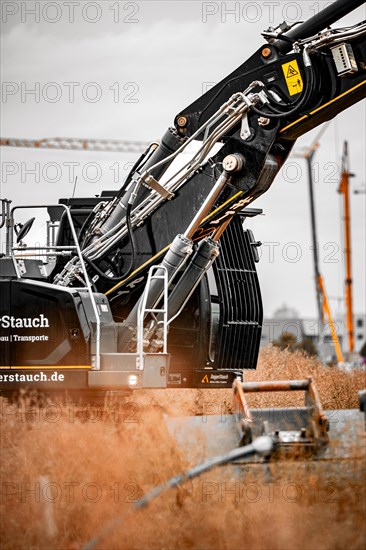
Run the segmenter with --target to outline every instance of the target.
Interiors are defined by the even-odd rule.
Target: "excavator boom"
[[[227,387],[246,369],[255,369],[260,345],[263,310],[256,268],[259,244],[250,230],[242,229],[245,219],[260,214],[251,203],[268,190],[288,156],[297,138],[366,96],[366,22],[336,29],[328,27],[363,2],[337,0],[310,21],[290,26],[285,23],[262,32],[266,43],[239,67],[215,86],[178,113],[159,143],[152,143],[137,161],[120,189],[103,192],[99,198],[62,198],[56,205],[37,205],[47,210],[50,226],[57,227],[57,236],[40,249],[26,248],[25,239],[33,224],[32,218],[23,227],[17,223],[19,206],[10,209],[9,202],[3,203],[3,221],[7,229],[6,253],[1,259],[1,391],[10,392],[29,379],[30,384],[48,389],[56,387],[51,373],[63,377],[57,389],[101,391],[135,387]]]

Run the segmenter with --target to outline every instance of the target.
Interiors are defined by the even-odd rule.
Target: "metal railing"
[[[155,265],[150,268],[145,289],[140,302],[138,310],[137,337],[137,343],[138,365],[139,370],[144,370],[144,321],[146,314],[150,313],[154,315],[162,314],[162,320],[156,322],[163,325],[163,349],[162,353],[166,354],[167,352],[168,315],[168,272],[165,266],[157,266]],[[147,302],[152,281],[158,279],[163,279],[163,307],[147,308]],[[158,274],[153,272],[155,271],[160,273]]]
[[[100,319],[98,310],[80,247],[70,211],[68,206],[61,204],[56,205],[34,205],[18,206],[11,209],[9,217],[9,224],[7,238],[7,244],[9,249],[9,253],[12,260],[17,278],[21,280],[22,276],[17,261],[21,258],[14,253],[18,252],[33,251],[32,256],[41,256],[67,254],[75,250],[79,260],[81,269],[85,282],[86,287],[77,287],[78,290],[87,290],[91,302],[95,317],[96,324],[95,341],[95,363],[93,366],[96,370],[100,370]],[[70,246],[54,245],[46,245],[42,247],[29,247],[25,248],[21,246],[13,246],[14,212],[21,209],[43,209],[57,206],[64,210],[68,220],[72,236],[75,244]]]

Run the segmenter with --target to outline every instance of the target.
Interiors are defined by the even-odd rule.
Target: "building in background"
[[[296,337],[296,342],[300,343],[306,339],[310,340],[315,344],[319,353],[319,321],[315,318],[301,318],[296,310],[285,305],[275,311],[273,317],[264,318],[261,340],[261,347],[265,346],[271,342],[278,341],[284,333],[289,333]],[[358,353],[366,340],[366,313],[354,314],[355,352]],[[336,361],[336,355],[330,332],[329,325],[326,324],[324,330],[323,346],[322,353],[326,362]],[[337,316],[334,320],[336,330],[342,350],[346,355],[348,343],[346,326],[344,317]]]

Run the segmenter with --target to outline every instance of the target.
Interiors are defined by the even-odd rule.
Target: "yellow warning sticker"
[[[289,62],[282,65],[282,69],[285,77],[286,82],[290,96],[297,94],[302,92],[303,88],[303,83],[298,64],[296,59]]]

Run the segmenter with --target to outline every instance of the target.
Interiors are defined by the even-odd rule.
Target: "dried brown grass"
[[[257,369],[244,371],[244,381],[290,380],[303,379],[312,377],[316,385],[322,405],[324,409],[347,409],[358,408],[358,401],[357,392],[366,387],[366,371],[355,368],[352,372],[345,372],[333,367],[327,367],[322,364],[314,357],[309,357],[302,351],[290,352],[271,345],[261,350]],[[177,392],[173,390],[157,390],[141,392],[135,396],[136,402],[147,406],[164,404],[164,408],[169,410],[170,414],[221,414],[231,410],[232,393],[231,389],[215,389],[193,390],[188,389]],[[279,393],[248,394],[247,399],[250,407],[271,407],[302,406],[304,402],[304,392],[277,392]]]
[[[76,416],[70,407],[46,406],[40,413],[35,411],[25,414],[22,408],[16,410],[3,402],[1,429],[1,549],[78,550],[114,518],[128,513],[135,499],[189,465],[176,446],[162,419],[162,408],[179,410],[183,413],[209,412],[208,403],[230,408],[230,390],[187,391],[173,390],[165,392],[142,392],[135,397],[132,409],[122,404],[105,410],[103,417],[93,407]],[[230,466],[208,473],[178,489],[167,491],[148,508],[130,515],[98,544],[97,548],[111,549],[245,549],[262,550],[309,549],[361,550],[365,544],[365,490],[363,462],[355,461],[346,465],[305,462],[271,465],[272,479],[261,465],[237,469]],[[248,380],[314,377],[327,408],[348,408],[357,406],[357,390],[366,384],[364,372],[348,374],[324,368],[312,359],[270,348],[262,352],[257,372],[245,375]]]

